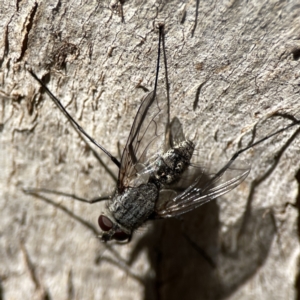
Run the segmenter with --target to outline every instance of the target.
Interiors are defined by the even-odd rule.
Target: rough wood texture
[[[300,118],[299,84],[300,32],[300,7],[296,1],[144,1],[125,1],[122,10],[119,1],[0,1],[1,26],[0,55],[0,140],[0,223],[0,290],[2,299],[223,299],[296,299],[298,290],[297,282],[299,253],[298,226],[298,200],[300,143],[294,128],[246,153],[242,158],[251,162],[252,170],[247,180],[232,192],[184,216],[182,220],[158,221],[147,226],[135,234],[129,245],[103,244],[97,239],[97,219],[103,204],[87,205],[53,195],[45,195],[45,200],[22,193],[22,187],[45,187],[90,198],[113,191],[113,181],[60,112],[26,71],[25,63],[47,81],[49,87],[79,121],[83,128],[115,155],[124,147],[132,121],[145,91],[139,85],[151,90],[154,82],[158,35],[154,22],[165,22],[166,38],[171,93],[172,113],[181,119],[187,135],[195,139],[200,157],[204,157],[207,165],[219,166],[240,147],[289,123],[289,119],[276,117],[274,113],[286,113]],[[100,152],[104,161],[117,175],[117,168]],[[159,85],[164,87],[162,72]]]

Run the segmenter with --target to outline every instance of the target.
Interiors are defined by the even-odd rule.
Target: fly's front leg
[[[23,192],[26,194],[38,195],[38,194],[42,193],[58,195],[63,196],[70,198],[72,198],[81,202],[92,204],[98,202],[107,200],[111,199],[111,196],[103,196],[90,199],[86,199],[73,194],[66,193],[43,188],[38,189],[32,188],[23,188]]]

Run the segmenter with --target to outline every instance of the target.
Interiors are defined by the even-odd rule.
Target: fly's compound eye
[[[103,215],[100,215],[98,219],[98,223],[100,228],[104,231],[108,231],[112,229],[113,225],[112,221],[107,217]]]
[[[130,237],[131,236],[126,233],[120,230],[118,230],[113,234],[112,238],[118,241],[123,241],[130,238]]]
[[[131,236],[119,229],[117,229],[111,237],[108,233],[103,234],[102,237],[105,240],[103,241],[107,241],[111,239],[114,239],[118,241],[123,241],[129,239],[130,237]],[[112,221],[107,217],[104,215],[100,215],[98,219],[98,224],[102,231],[106,232],[110,231],[113,227],[114,225]]]

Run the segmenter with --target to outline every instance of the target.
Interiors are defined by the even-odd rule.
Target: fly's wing
[[[158,89],[155,94],[154,90],[148,94],[142,102],[135,117],[127,142],[122,155],[121,164],[118,181],[118,191],[122,192],[124,188],[129,186],[134,185],[134,180],[138,171],[139,171],[148,163],[155,159],[157,153],[161,151],[165,142],[165,136],[166,128],[169,118],[169,109],[166,101],[163,101],[162,93]]]
[[[181,142],[185,141],[185,137],[183,131],[182,125],[177,117],[174,117],[170,124],[170,138],[169,136],[170,142],[170,146],[172,149],[175,145],[180,143]]]
[[[166,128],[165,139],[164,148],[164,152],[168,151],[169,149],[174,147],[175,145],[180,143],[181,142],[185,141],[185,137],[183,131],[182,126],[178,118],[176,117],[175,116],[171,122],[170,122]]]
[[[188,168],[187,173],[190,172],[192,175],[183,174],[183,183],[178,183],[177,190],[174,188],[163,190],[156,208],[156,218],[164,218],[177,216],[194,209],[201,205],[206,203],[230,191],[236,187],[246,178],[250,171],[250,166],[242,161],[236,160],[233,162],[229,162],[215,174],[206,175],[204,170],[200,167],[195,165]]]

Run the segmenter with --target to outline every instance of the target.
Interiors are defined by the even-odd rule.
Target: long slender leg
[[[27,194],[31,194],[35,195],[40,193],[44,193],[51,194],[59,195],[75,199],[76,200],[86,203],[92,204],[98,202],[107,200],[111,198],[111,196],[104,196],[91,199],[87,199],[80,197],[76,196],[75,194],[71,194],[57,191],[52,190],[43,188],[38,189],[30,188],[23,188],[23,192]]]
[[[165,140],[164,151],[166,151],[170,148],[171,144],[170,123],[170,100],[169,85],[168,76],[167,59],[166,54],[165,43],[164,26],[162,25],[160,25],[160,38],[162,42],[162,48],[164,65],[165,73],[166,88],[167,96],[167,108],[168,106],[167,115],[168,113],[167,119],[167,123],[165,135]]]
[[[279,133],[283,132],[292,127],[300,124],[300,120],[294,119],[294,122],[290,124],[285,127],[280,129],[265,137],[257,141],[246,147],[239,150],[233,154],[231,158],[221,170],[217,172],[210,182],[214,182],[215,179],[218,178],[224,174],[224,173],[240,155],[241,154],[246,151],[269,139],[274,136],[279,134]]]
[[[37,76],[32,70],[28,69],[28,71],[33,77],[42,86],[53,101],[58,107],[65,115],[67,118],[77,129],[79,131],[88,139],[95,145],[99,148],[116,164],[119,169],[121,165],[121,164],[116,158],[87,133],[75,120],[68,112],[57,97],[56,98],[53,94],[43,82]]]

